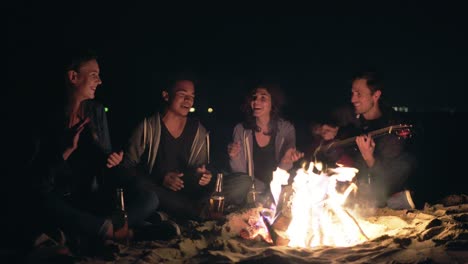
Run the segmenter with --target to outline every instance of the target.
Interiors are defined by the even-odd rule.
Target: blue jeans
[[[214,189],[214,184],[213,180],[204,192],[196,192],[192,193],[180,191],[176,192],[160,186],[153,186],[160,200],[160,208],[167,213],[180,219],[202,220],[203,216],[203,211],[208,204],[209,197]],[[252,185],[252,178],[245,174],[225,174],[223,181],[223,191],[225,198],[225,206],[232,204],[238,205],[240,206],[244,204],[248,192]]]
[[[132,227],[144,225],[144,220],[158,208],[160,204],[159,198],[156,193],[151,187],[147,185],[145,181],[138,177],[129,176],[124,170],[117,170],[117,173],[108,176],[111,180],[110,188],[107,197],[114,197],[116,188],[122,187],[124,189],[125,197],[125,204],[128,215],[129,226]]]
[[[242,173],[233,173],[229,174],[225,174],[224,179],[223,185],[223,189],[225,196],[225,202],[227,206],[233,204],[239,206],[244,204],[246,200],[247,194],[250,190],[253,182],[251,177],[246,174]]]

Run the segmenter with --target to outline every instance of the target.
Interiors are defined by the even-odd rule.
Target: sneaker
[[[65,244],[66,241],[64,233],[59,229],[55,229],[39,235],[34,242],[32,251],[28,254],[26,259],[28,263],[75,263],[75,259],[69,248]]]
[[[165,212],[157,211],[152,214],[146,219],[146,222],[148,222],[155,225],[160,224],[161,222],[169,220],[169,216]]]
[[[169,240],[181,235],[181,231],[179,226],[174,222],[170,220],[165,220],[158,224],[147,225],[134,229],[134,241],[142,241],[163,240]]]
[[[35,240],[33,245],[34,247],[38,247],[42,245],[65,245],[66,243],[66,239],[65,235],[62,230],[57,228],[58,229],[53,229],[39,235]]]
[[[412,198],[411,193],[408,189],[403,191],[399,192],[392,195],[387,201],[387,207],[391,209],[398,210],[411,209],[415,209],[416,207]]]

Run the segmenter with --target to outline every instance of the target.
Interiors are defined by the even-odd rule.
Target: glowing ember
[[[254,239],[258,236],[259,236],[264,240],[269,243],[273,243],[273,241],[267,227],[265,222],[264,221],[263,222],[261,216],[260,218],[256,216],[254,217],[250,217],[248,220],[248,227],[244,228],[240,231],[240,236],[245,239]]]

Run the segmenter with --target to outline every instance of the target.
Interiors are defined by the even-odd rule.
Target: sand
[[[224,221],[189,222],[183,229],[183,235],[170,241],[152,241],[135,243],[128,247],[120,246],[120,253],[115,254],[115,260],[106,260],[98,258],[85,258],[78,263],[242,263],[468,263],[468,203],[466,195],[452,195],[437,204],[426,204],[422,210],[393,210],[386,208],[360,210],[359,215],[363,218],[362,229],[369,233],[375,232],[370,229],[379,227],[377,234],[362,243],[349,247],[321,246],[307,248],[291,247],[287,246],[288,239],[284,235],[284,228],[288,226],[275,223],[273,227],[278,236],[273,242],[268,234],[258,235],[257,230],[250,228],[249,220],[254,223],[258,219],[261,208],[246,209],[228,215]]]

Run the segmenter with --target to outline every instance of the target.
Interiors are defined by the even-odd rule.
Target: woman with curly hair
[[[228,152],[230,160],[230,167],[233,173],[244,173],[252,177],[254,190],[261,194],[268,194],[273,172],[279,167],[285,170],[289,170],[293,167],[293,163],[302,157],[304,154],[296,150],[296,140],[295,127],[291,122],[284,119],[281,115],[281,110],[284,103],[284,95],[278,85],[272,84],[259,84],[247,95],[244,103],[242,109],[245,115],[245,120],[235,126],[233,134],[233,142],[228,145]]]

